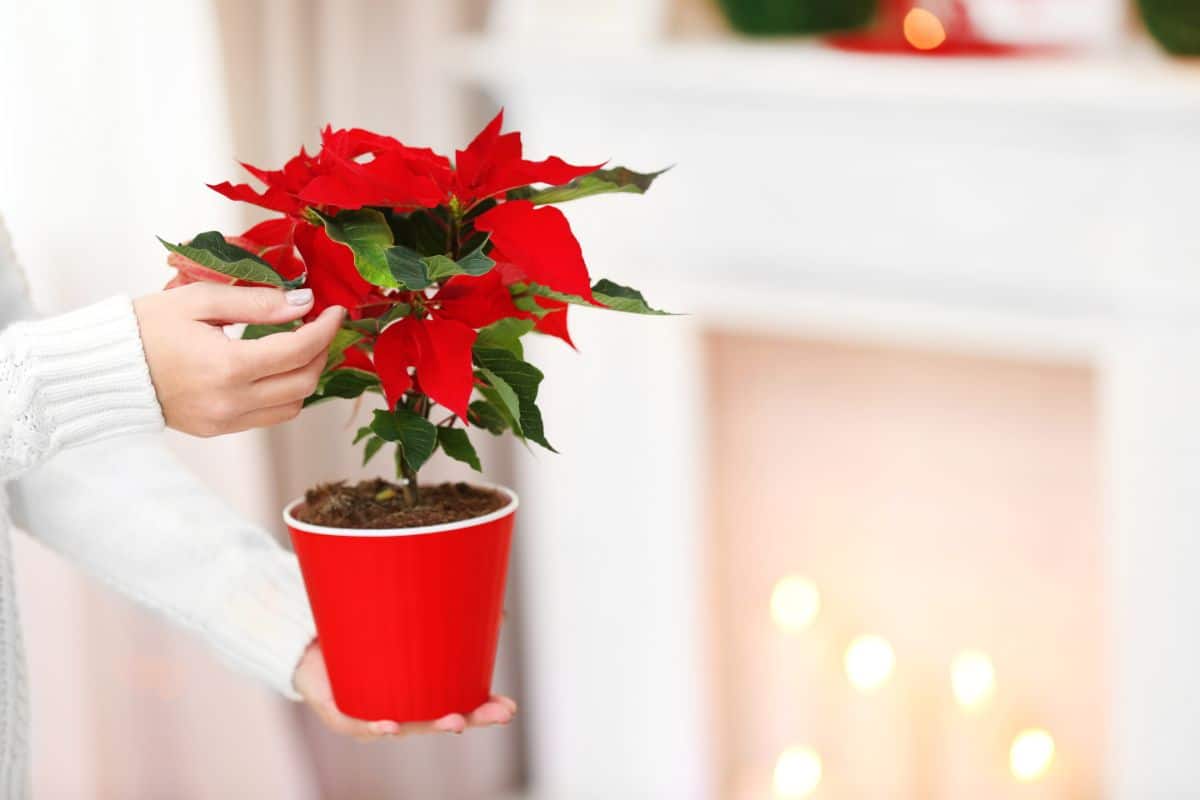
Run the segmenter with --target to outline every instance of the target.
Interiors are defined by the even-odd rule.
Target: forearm
[[[118,435],[161,429],[162,417],[144,359],[136,321],[129,299],[116,297],[74,312],[40,320],[15,323],[0,331],[0,481],[11,479],[51,457],[60,450]]]
[[[263,680],[293,698],[292,671],[315,632],[296,561],[264,531],[244,521],[186,471],[156,437],[138,436],[72,449],[9,485],[13,516],[18,525],[114,587],[200,635],[232,665]]]

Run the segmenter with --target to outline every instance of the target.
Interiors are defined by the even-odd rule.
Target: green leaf
[[[303,285],[304,279],[285,280],[272,266],[255,254],[229,243],[218,231],[209,231],[197,235],[190,243],[176,245],[159,238],[160,243],[168,250],[188,258],[202,266],[224,275],[247,282],[291,289]]]
[[[478,276],[488,273],[495,265],[495,261],[484,253],[487,242],[486,238],[464,256],[460,257],[456,263],[463,273],[473,276]]]
[[[370,208],[342,211],[335,215],[328,215],[313,209],[308,209],[324,223],[326,232],[331,239],[352,249],[356,269],[365,280],[376,286],[392,288],[397,287],[397,283],[390,269],[386,251],[394,244],[393,233],[386,218],[380,211]]]
[[[426,256],[422,260],[428,274],[428,278],[431,282],[444,279],[463,272],[455,261],[449,257],[444,255],[435,255],[433,256]]]
[[[378,452],[385,443],[383,439],[377,436],[372,436],[367,441],[364,451],[364,456],[362,464],[365,467]]]
[[[519,401],[519,411],[514,431],[550,450],[556,452],[545,438],[541,414],[536,404],[538,389],[544,376],[540,370],[515,356],[507,350],[487,347],[473,349],[474,358],[484,376],[497,377],[512,389]],[[504,406],[508,407],[507,399],[501,395],[500,399]],[[499,393],[500,389],[493,382],[492,387]]]
[[[436,426],[423,417],[407,409],[400,408],[393,412],[376,410],[370,427],[373,432],[382,439],[400,444],[403,459],[411,470],[419,470],[432,454],[437,446],[438,439]]]
[[[294,330],[301,324],[297,321],[289,323],[273,325],[259,324],[248,324],[243,331],[241,338],[244,340],[253,340],[263,338],[276,333],[289,332]]]
[[[386,257],[389,269],[395,281],[404,288],[415,291],[427,288],[431,283],[427,267],[420,254],[415,250],[405,245],[396,245],[386,250]]]
[[[456,275],[465,274],[476,276],[484,274],[494,267],[495,262],[482,252],[486,241],[458,261],[442,254],[423,256],[413,249],[403,245],[397,245],[388,249],[386,253],[389,268],[394,278],[402,287],[412,290],[422,290],[436,282]]]
[[[523,294],[513,294],[512,300],[515,306],[520,310],[527,312],[540,319],[554,311],[538,304],[533,296],[533,293]],[[531,292],[530,287],[522,284],[513,284],[514,287],[519,287],[516,291],[523,292]],[[564,296],[565,297],[571,297],[578,301],[580,299],[573,296]],[[539,289],[544,287],[535,287]]]
[[[352,443],[357,444],[365,437],[372,435],[371,429],[366,426],[359,428]]]
[[[477,373],[477,377],[487,383],[495,393],[488,395],[496,400],[502,409],[507,413],[510,420],[520,420],[520,399],[515,391],[508,382],[490,370],[482,367]]]
[[[345,351],[362,340],[363,336],[355,330],[340,328],[337,332],[329,347],[326,363],[324,370],[329,371],[345,360]]]
[[[651,315],[671,315],[671,313],[650,307],[638,290],[620,285],[607,279],[600,279],[592,287],[593,298],[602,305],[596,305],[578,296],[559,292],[535,283],[514,285],[518,295],[513,298],[516,305],[523,310],[532,303],[536,305],[528,295],[537,295],[567,303],[592,308],[600,308],[624,312]],[[522,297],[521,292],[528,293]]]
[[[539,408],[533,400],[522,400],[520,424],[524,437],[535,442],[550,451],[555,453],[559,452],[548,442],[545,436],[542,416]]]
[[[316,392],[304,401],[305,408],[323,401],[336,398],[351,399],[358,397],[366,391],[379,389],[379,379],[373,374],[362,370],[351,368],[343,368],[334,370],[322,376]]]
[[[630,313],[654,315],[668,315],[671,313],[650,307],[639,290],[617,284],[607,279],[600,279],[592,287],[593,297],[609,309]]]
[[[507,350],[519,359],[523,359],[523,348],[519,338],[531,331],[534,327],[534,321],[510,317],[498,321],[486,327],[479,330],[474,346],[484,348],[494,348]]]
[[[433,255],[445,253],[449,250],[448,234],[446,228],[436,219],[431,211],[424,210],[402,215],[393,213],[389,220],[396,244],[405,246],[421,255]]]
[[[495,429],[489,427],[489,431],[498,434],[510,429],[519,437],[523,438],[518,417],[511,414],[504,400],[495,388],[489,385],[485,385],[476,387],[483,398],[483,402],[488,408],[488,412],[491,416],[487,420],[490,424],[495,425]]]
[[[478,472],[482,471],[478,456],[465,430],[446,427],[438,427],[438,440],[443,451],[451,458],[467,464]]]
[[[493,405],[490,400],[474,400],[470,405],[468,411],[468,420],[474,426],[483,428],[493,435],[500,435],[510,427],[509,423],[505,415]]]
[[[598,170],[561,186],[554,186],[538,189],[531,187],[523,187],[508,192],[508,198],[529,200],[537,205],[565,202],[594,195],[612,193],[625,193],[644,194],[657,177],[668,171],[670,167],[651,173],[639,173],[624,167]]]
[[[511,385],[519,396],[536,398],[539,385],[544,376],[542,372],[532,365],[516,357],[510,352],[504,349],[485,347],[475,347],[473,353],[475,361],[482,369],[490,371]]]

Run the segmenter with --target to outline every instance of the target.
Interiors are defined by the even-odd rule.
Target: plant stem
[[[402,493],[407,507],[414,507],[420,503],[420,490],[417,471],[411,468],[403,456],[403,452],[399,450],[397,461],[397,475],[405,481],[402,486]],[[432,405],[428,397],[422,393],[410,392],[402,402],[403,406],[413,413],[419,414],[428,419]]]
[[[398,465],[401,476],[406,481],[402,486],[402,493],[407,507],[412,508],[419,504],[420,500],[420,492],[417,472],[409,467],[405,461],[401,458]]]

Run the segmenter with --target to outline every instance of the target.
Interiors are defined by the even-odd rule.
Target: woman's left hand
[[[307,649],[294,674],[293,684],[305,702],[332,732],[366,742],[389,738],[400,738],[415,734],[450,733],[461,734],[467,727],[483,727],[495,725],[507,725],[515,715],[517,707],[513,699],[496,695],[468,715],[450,714],[434,721],[401,723],[387,720],[365,721],[346,716],[337,707],[334,701],[322,652],[318,643],[314,641]]]

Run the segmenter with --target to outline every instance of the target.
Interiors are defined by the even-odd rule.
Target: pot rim
[[[504,507],[482,516],[441,524],[404,528],[370,529],[340,528],[317,525],[298,520],[291,514],[292,510],[304,501],[304,496],[299,497],[285,505],[282,514],[283,521],[291,529],[307,533],[336,536],[382,538],[444,533],[449,533],[489,523],[503,518],[515,512],[519,505],[518,495],[512,490],[502,485],[483,482],[470,484],[502,492],[509,497],[509,501]]]

